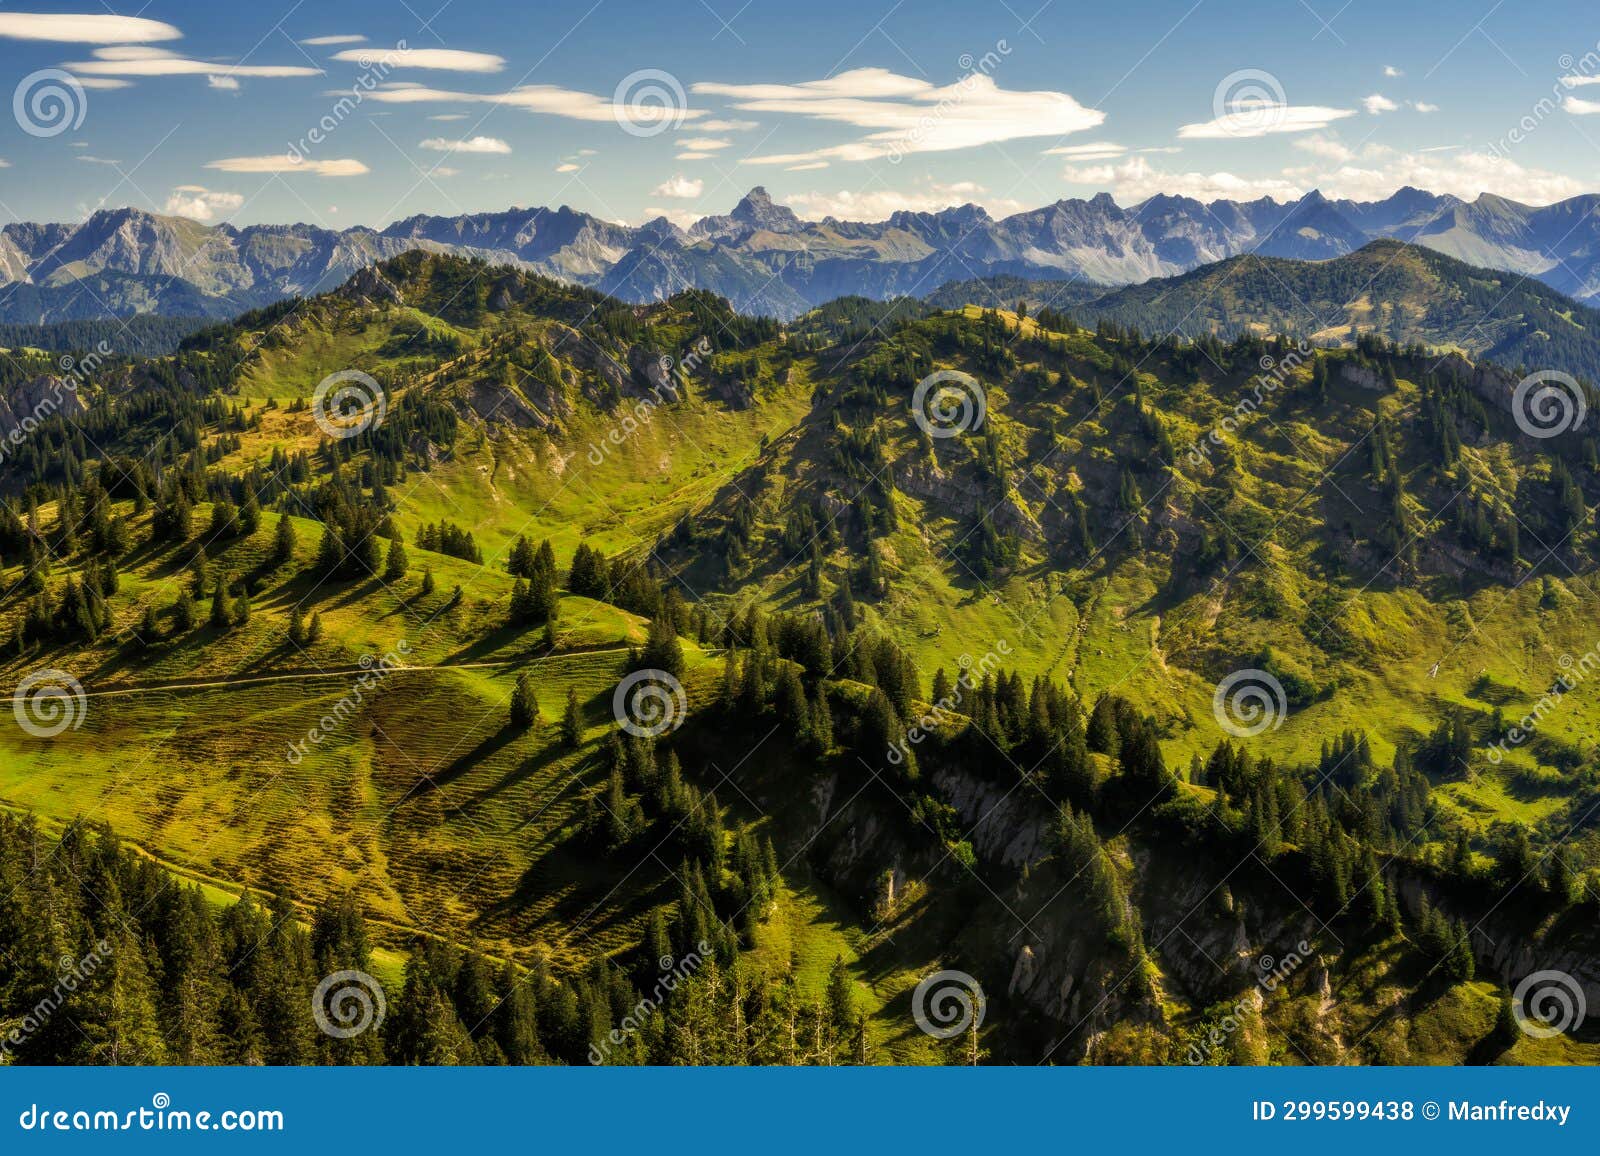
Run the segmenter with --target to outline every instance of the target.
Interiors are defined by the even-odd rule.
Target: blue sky
[[[1130,205],[1160,190],[1202,197],[1293,197],[1311,188],[1369,200],[1407,183],[1470,197],[1485,190],[1535,203],[1600,189],[1600,9],[1591,3],[1417,2],[1413,0],[1123,0],[1088,4],[1055,0],[680,0],[670,5],[603,0],[558,5],[439,1],[82,4],[0,7],[0,63],[14,115],[0,120],[0,220],[72,221],[100,208],[130,205],[212,221],[382,225],[413,213],[453,214],[562,203],[630,223],[665,214],[681,222],[726,209],[756,183],[804,215],[880,219],[893,211],[976,201],[997,214],[1103,191]]]

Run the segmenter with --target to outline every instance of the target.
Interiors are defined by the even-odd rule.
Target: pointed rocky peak
[[[729,217],[741,223],[775,232],[793,231],[803,227],[802,223],[795,213],[786,206],[776,204],[763,186],[756,186],[749,191],[730,212]]]

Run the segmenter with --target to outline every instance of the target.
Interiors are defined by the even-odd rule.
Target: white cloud
[[[698,127],[709,132],[738,132],[749,131],[759,127],[759,122],[739,119],[715,119],[701,122]]]
[[[1559,83],[1568,88],[1600,84],[1600,74],[1595,75],[1571,75],[1562,77]]]
[[[853,142],[803,152],[747,158],[740,163],[790,165],[824,159],[857,161],[912,153],[950,151],[1027,137],[1059,136],[1096,127],[1104,121],[1104,113],[1084,107],[1067,94],[1047,91],[1027,92],[1001,90],[987,74],[972,73],[945,87],[876,68],[864,68],[801,84],[727,84],[702,82],[692,85],[692,92],[729,97],[739,110],[785,114],[876,130]]]
[[[1377,115],[1386,112],[1396,111],[1399,107],[1397,103],[1379,93],[1374,93],[1362,99],[1363,108],[1370,114]]]
[[[437,114],[431,115],[426,118],[431,121],[444,122],[450,122],[463,120],[467,119],[467,114],[461,113],[449,113],[447,114]]]
[[[793,165],[788,167],[785,171],[796,172],[821,170],[831,167],[830,162],[824,161],[816,161],[807,163]]]
[[[75,159],[82,162],[104,165],[113,167],[122,164],[120,160],[99,157],[87,154],[80,154]]]
[[[728,148],[732,142],[725,139],[695,137],[677,141],[679,147],[699,152],[708,152]]]
[[[218,75],[209,75],[207,79],[209,87],[220,90],[235,91],[240,89],[239,81],[232,76]]]
[[[1355,115],[1354,110],[1317,106],[1298,106],[1261,101],[1238,103],[1228,112],[1210,121],[1180,126],[1179,138],[1197,139],[1255,138],[1271,134],[1304,132],[1323,129],[1333,122]]]
[[[556,167],[555,171],[558,173],[568,173],[580,171],[580,166],[571,162],[564,162]]]
[[[1417,112],[1426,114],[1436,112],[1440,109],[1438,105],[1421,101],[1413,101],[1410,106]]]
[[[1383,69],[1383,75],[1388,78],[1397,78],[1404,75],[1403,70],[1391,65],[1385,65]]]
[[[435,103],[476,103],[518,108],[531,112],[592,122],[615,122],[618,112],[612,99],[550,85],[524,85],[503,93],[474,93],[436,89],[410,82],[388,82],[366,94],[365,100],[392,104]],[[681,109],[681,119],[690,120],[705,116],[705,109]]]
[[[132,82],[126,80],[102,77],[88,77],[80,76],[76,78],[80,86],[86,89],[101,90],[111,90],[124,89],[132,87]]]
[[[321,70],[303,66],[275,65],[228,65],[184,58],[165,49],[140,46],[121,45],[93,50],[94,60],[65,64],[64,68],[79,76],[128,76],[151,77],[182,75],[212,75],[275,78],[322,75]]]
[[[1573,115],[1591,115],[1600,114],[1600,102],[1586,100],[1570,96],[1563,98],[1562,105],[1564,110]]]
[[[1447,153],[1401,152],[1385,146],[1372,145],[1363,150],[1359,163],[1344,164],[1334,170],[1290,169],[1284,175],[1321,189],[1327,196],[1366,200],[1383,199],[1406,185],[1470,200],[1486,192],[1531,204],[1547,204],[1585,192],[1582,182],[1558,173],[1521,166],[1510,160],[1475,151],[1454,151]]]
[[[183,185],[174,188],[165,203],[164,210],[167,214],[184,216],[199,221],[211,221],[220,210],[224,215],[241,207],[245,199],[241,194],[219,191],[213,191],[197,185]]]
[[[702,180],[688,178],[682,175],[676,175],[651,190],[651,195],[670,197],[678,199],[696,199],[703,193],[704,184]]]
[[[366,36],[353,35],[332,35],[320,36],[303,39],[299,43],[306,46],[327,46],[365,42]]]
[[[648,221],[664,217],[671,223],[681,229],[687,230],[704,215],[690,210],[678,208],[652,207],[645,208],[645,220]]]
[[[419,147],[437,151],[467,153],[505,155],[512,151],[508,143],[501,139],[484,136],[478,136],[458,141],[441,138],[430,138],[419,142]]]
[[[180,39],[182,34],[175,26],[155,20],[106,14],[66,14],[0,13],[0,38],[24,40],[98,44],[122,44]]]
[[[494,73],[502,70],[506,62],[504,58],[494,54],[448,49],[417,49],[396,48],[384,50],[376,56],[371,49],[348,49],[335,53],[331,59],[344,62],[355,62],[366,68],[379,59],[391,68],[409,68],[476,73]]]
[[[1317,134],[1296,140],[1293,144],[1295,148],[1305,151],[1319,157],[1341,163],[1354,159],[1355,152],[1339,141]]]
[[[715,157],[715,153],[689,151],[676,154],[674,159],[685,161],[694,161],[711,159]]]
[[[313,173],[320,176],[337,177],[363,175],[371,170],[358,160],[348,158],[323,160],[302,159],[297,161],[284,154],[269,155],[226,158],[209,162],[204,167],[226,172],[259,174],[282,173]]]
[[[1303,186],[1276,176],[1244,177],[1225,171],[1172,173],[1157,168],[1142,156],[1135,156],[1116,164],[1066,167],[1062,177],[1070,183],[1083,184],[1111,192],[1120,204],[1134,204],[1159,193],[1189,197],[1205,202],[1221,199],[1249,200],[1267,196],[1282,200],[1298,198],[1306,191]]]
[[[978,203],[993,215],[1006,215],[1025,208],[1020,202],[1004,197],[988,197],[986,188],[969,180],[947,184],[932,183],[926,190],[903,191],[883,190],[797,193],[782,199],[800,215],[814,220],[829,216],[854,221],[881,221],[900,211],[934,212],[970,203]]]
[[[1096,142],[1076,145],[1054,147],[1044,150],[1044,155],[1055,155],[1064,156],[1078,160],[1098,160],[1109,159],[1124,155],[1128,151],[1125,146],[1111,142]]]
[[[461,170],[443,165],[431,167],[426,174],[431,177],[453,177],[459,175]]]

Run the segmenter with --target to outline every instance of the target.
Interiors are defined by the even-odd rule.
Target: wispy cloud
[[[362,175],[370,171],[367,166],[358,160],[348,158],[321,160],[303,159],[297,161],[282,153],[267,155],[226,158],[207,162],[205,168],[234,173],[265,174],[306,173],[329,177],[341,177]]]
[[[313,76],[323,75],[321,70],[301,65],[231,65],[185,58],[165,49],[130,45],[113,46],[93,50],[94,60],[68,63],[64,67],[78,76],[118,76],[155,77],[185,75],[217,75],[274,78]]]
[[[990,76],[974,72],[956,83],[944,87],[877,68],[863,68],[800,84],[730,84],[703,82],[690,86],[694,93],[729,97],[741,111],[776,113],[876,130],[855,141],[808,151],[747,158],[740,163],[792,165],[817,160],[863,161],[890,155],[957,150],[1027,137],[1059,136],[1096,127],[1104,121],[1105,113],[1083,107],[1068,94],[1047,91],[1027,92],[1001,90]]]
[[[1306,132],[1325,128],[1335,121],[1355,115],[1354,110],[1319,106],[1299,106],[1261,101],[1239,107],[1210,121],[1180,126],[1178,136],[1185,139],[1209,139],[1252,138],[1275,134]]]
[[[0,12],[0,38],[24,40],[95,44],[126,44],[179,39],[183,34],[172,25],[156,20],[107,14],[49,14]]]
[[[388,82],[366,94],[365,100],[393,104],[433,103],[476,103],[523,109],[530,112],[592,122],[614,122],[619,114],[611,97],[604,97],[551,85],[524,85],[503,93],[475,93],[438,89],[410,82]],[[682,119],[694,119],[705,116],[705,110],[686,109],[681,112]]]
[[[503,57],[486,53],[448,49],[416,49],[397,48],[384,50],[382,58],[389,68],[408,68],[475,73],[494,73],[502,71],[506,62]],[[332,60],[358,63],[364,65],[370,63],[371,51],[367,49],[347,49],[334,54]]]
[[[1056,147],[1045,150],[1043,155],[1063,156],[1080,160],[1092,160],[1109,159],[1126,154],[1128,150],[1125,146],[1111,142],[1095,142],[1082,144]]]
[[[476,136],[468,139],[458,140],[450,140],[442,138],[430,138],[419,142],[419,147],[437,151],[460,153],[491,154],[506,155],[512,151],[507,141],[487,136]]]
[[[299,43],[306,46],[329,46],[347,44],[361,43],[367,40],[365,36],[353,34],[327,35],[302,39]]]

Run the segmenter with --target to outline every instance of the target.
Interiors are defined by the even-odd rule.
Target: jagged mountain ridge
[[[662,217],[639,226],[620,225],[567,206],[441,217],[418,214],[377,231],[364,227],[338,231],[302,224],[233,228],[125,209],[97,212],[80,224],[12,224],[0,230],[0,321],[30,324],[150,312],[224,317],[286,297],[329,290],[358,269],[415,247],[525,268],[637,302],[660,300],[691,286],[723,294],[740,311],[790,318],[841,295],[923,295],[953,280],[998,276],[1081,280],[1114,287],[1170,276],[1245,253],[1310,260],[1338,258],[1382,237],[1405,240],[1482,267],[1527,275],[1580,300],[1600,300],[1600,198],[1590,194],[1539,208],[1486,194],[1471,202],[1407,187],[1378,202],[1333,201],[1314,191],[1296,201],[1201,201],[1163,194],[1126,209],[1108,195],[1066,200],[997,220],[973,203],[936,212],[898,212],[882,222],[805,221],[757,187],[725,215],[704,217],[685,231]]]

